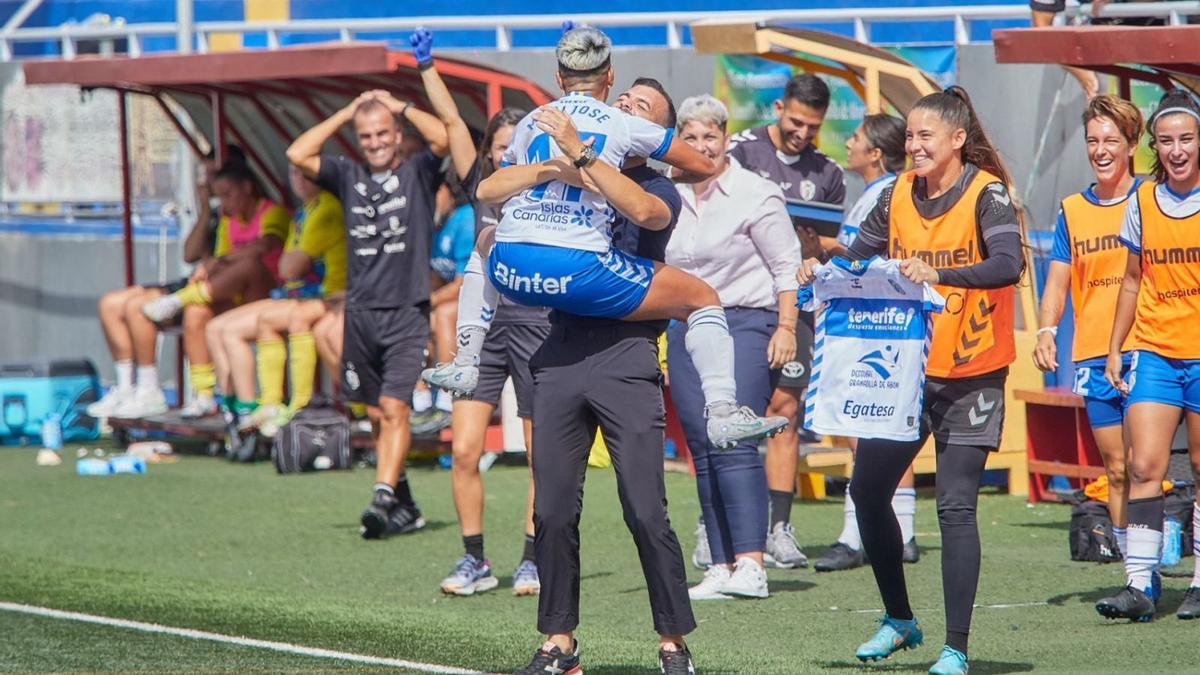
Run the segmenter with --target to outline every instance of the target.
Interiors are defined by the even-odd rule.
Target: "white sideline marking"
[[[1049,603],[1045,601],[1037,601],[1033,602],[997,604],[983,605],[978,604],[974,605],[974,609],[1005,609],[1024,608],[1044,606],[1048,606]],[[881,613],[886,610],[881,609],[866,609],[852,610],[852,613]],[[917,611],[933,611],[933,608],[924,610],[914,610]]]
[[[127,620],[0,601],[0,610],[45,617],[83,622],[133,630],[256,648],[310,657],[334,659],[364,664],[379,665],[430,673],[454,675],[482,675],[479,671],[406,660],[385,658],[326,649],[308,647],[286,643],[225,635],[198,630],[165,626],[158,624]]]

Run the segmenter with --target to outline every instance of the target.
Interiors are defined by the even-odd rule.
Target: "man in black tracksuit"
[[[572,315],[556,311],[551,314],[551,334],[530,362],[534,377],[533,440],[535,546],[542,587],[539,602],[538,629],[551,638],[524,672],[542,672],[547,665],[570,673],[578,664],[577,642],[571,650],[552,644],[570,636],[579,623],[579,531],[584,473],[596,430],[602,431],[615,469],[624,519],[634,538],[650,598],[655,631],[660,635],[660,662],[666,673],[689,673],[690,657],[681,638],[696,627],[687,593],[686,573],[679,543],[667,517],[663,467],[665,413],[656,340],[668,322],[630,322]],[[669,211],[669,225],[659,230],[643,229],[619,213],[613,227],[613,245],[635,255],[663,261],[665,249],[682,204],[675,185],[645,165],[633,166],[632,159],[622,172],[648,194],[663,201]],[[674,108],[657,82],[641,78],[616,100],[619,108],[668,127],[674,127]]]

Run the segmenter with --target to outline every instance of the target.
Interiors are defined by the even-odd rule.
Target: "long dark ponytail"
[[[1200,108],[1190,94],[1183,90],[1175,89],[1165,93],[1148,122],[1147,127],[1149,138],[1149,148],[1154,151],[1154,161],[1152,169],[1154,180],[1158,183],[1165,183],[1168,178],[1167,170],[1160,157],[1157,149],[1155,127],[1164,112],[1168,115],[1175,114],[1191,114],[1197,122],[1197,126],[1200,127]]]
[[[904,170],[906,164],[905,143],[905,133],[906,125],[904,120],[888,114],[874,114],[864,117],[862,125],[867,141],[873,149],[877,149],[881,151],[882,156],[881,160],[885,170],[892,173],[899,173]]]

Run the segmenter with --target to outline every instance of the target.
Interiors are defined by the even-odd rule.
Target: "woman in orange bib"
[[[919,440],[908,442],[860,438],[850,485],[862,540],[887,612],[877,633],[856,651],[860,661],[877,660],[922,644],[923,633],[910,608],[902,563],[902,537],[890,501],[902,476],[931,434],[937,450],[937,506],[942,538],[942,570],[947,629],[945,645],[930,672],[942,675],[967,673],[967,642],[980,565],[980,545],[976,516],[977,491],[988,453],[998,447],[1004,411],[1004,389],[1008,366],[1014,359],[1014,285],[1022,274],[1022,228],[1008,191],[1009,177],[994,147],[989,142],[963,88],[953,87],[920,99],[907,117],[906,148],[914,168],[900,175],[863,224],[847,255],[858,260],[880,255],[902,260],[901,271],[914,282],[933,284],[947,300],[946,310],[935,319],[928,361]],[[810,282],[817,260],[807,260],[797,276],[802,284]]]
[[[1097,183],[1062,200],[1055,229],[1049,270],[1041,300],[1037,345],[1032,357],[1037,368],[1052,373],[1059,365],[1055,339],[1069,289],[1072,299],[1075,330],[1070,355],[1074,363],[1074,392],[1083,397],[1094,438],[1107,472],[1109,511],[1120,551],[1126,551],[1126,507],[1128,500],[1127,448],[1123,433],[1124,397],[1103,377],[1112,321],[1128,255],[1118,238],[1126,203],[1140,183],[1132,174],[1132,160],[1143,125],[1142,113],[1131,102],[1107,94],[1092,98],[1083,116],[1086,151]],[[1126,371],[1132,354],[1123,350],[1123,367]]]
[[[1154,616],[1160,586],[1158,569],[1164,538],[1164,505],[1162,483],[1167,473],[1171,444],[1181,417],[1185,414],[1193,474],[1200,479],[1200,345],[1195,336],[1196,319],[1200,316],[1200,108],[1188,93],[1179,90],[1166,93],[1148,124],[1151,148],[1156,152],[1154,175],[1157,184],[1143,183],[1127,202],[1119,238],[1129,251],[1109,342],[1105,376],[1114,387],[1128,396],[1126,419],[1131,444],[1126,563],[1127,587],[1114,596],[1100,600],[1095,607],[1103,616],[1149,622]],[[1195,560],[1194,576],[1176,615],[1182,619],[1200,618],[1200,555]],[[1129,338],[1135,349],[1127,378],[1121,371],[1121,351]],[[1200,534],[1200,508],[1193,506],[1192,531]]]

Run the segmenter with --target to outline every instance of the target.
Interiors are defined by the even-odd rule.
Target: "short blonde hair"
[[[610,61],[612,44],[610,38],[600,30],[589,26],[585,26],[573,29],[563,34],[556,46],[555,54],[560,69],[577,73],[586,73],[606,67]]]
[[[680,106],[677,115],[677,130],[681,131],[688,122],[696,121],[715,125],[724,131],[727,125],[729,115],[728,110],[724,103],[710,94],[703,94],[686,98]]]
[[[1144,122],[1142,113],[1134,104],[1124,99],[1108,94],[1103,94],[1094,97],[1089,102],[1083,114],[1082,119],[1086,131],[1086,124],[1095,119],[1106,118],[1113,122],[1130,145],[1136,146],[1141,135]]]

